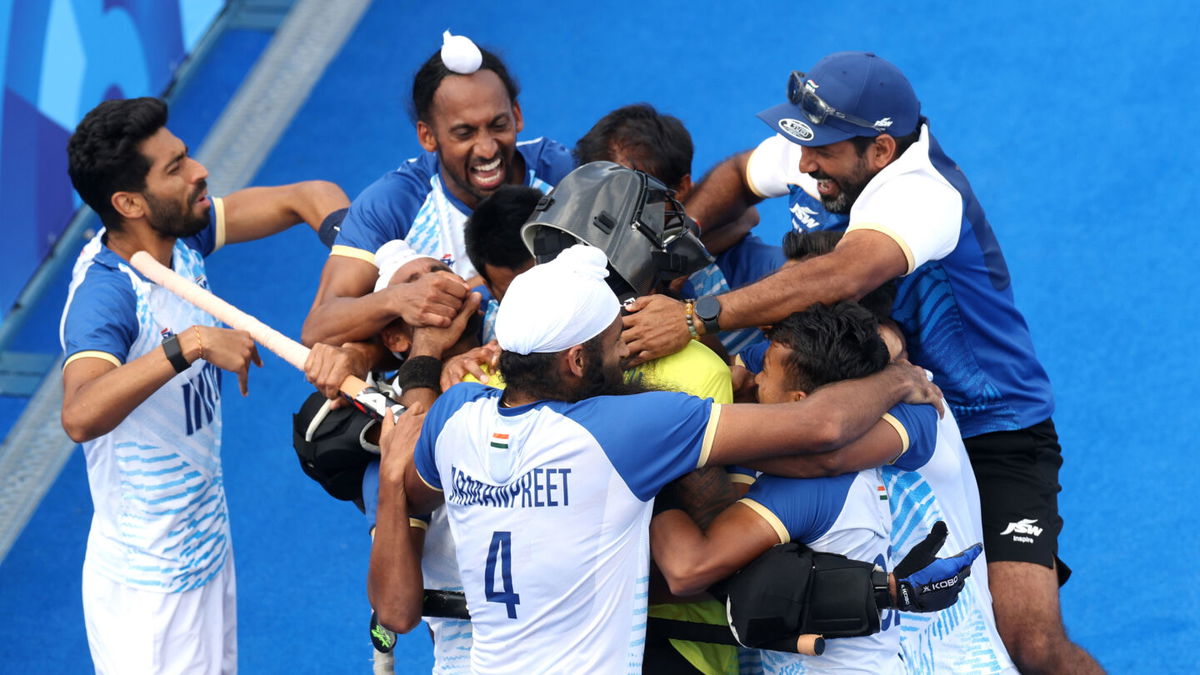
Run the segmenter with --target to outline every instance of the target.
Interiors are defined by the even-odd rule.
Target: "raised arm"
[[[749,186],[746,180],[746,169],[752,151],[746,151],[723,160],[712,169],[690,195],[685,205],[687,213],[699,223],[707,244],[707,235],[741,218],[749,208],[762,200]]]
[[[224,198],[225,235],[227,243],[235,243],[264,238],[302,222],[308,223],[316,232],[329,213],[349,206],[349,199],[339,186],[327,181],[305,181],[288,185],[272,187],[252,187],[237,191]]]
[[[860,379],[843,381],[823,387],[801,401],[778,404],[737,404],[722,406],[706,463],[712,465],[747,465],[757,460],[794,454],[827,452],[848,444],[870,430],[891,407],[900,402],[941,405],[941,391],[926,378],[925,370],[899,360],[876,374]]]

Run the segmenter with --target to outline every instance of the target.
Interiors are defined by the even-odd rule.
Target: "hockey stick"
[[[649,616],[647,623],[647,641],[672,639],[735,646],[739,644],[727,626],[689,622]],[[470,620],[464,594],[460,592],[425,589],[422,614],[426,616]],[[825,639],[816,635],[799,635],[794,645],[789,641],[771,645],[772,650],[792,652],[807,655],[821,655],[825,647]]]
[[[291,339],[161,264],[145,251],[138,251],[131,256],[130,263],[146,277],[233,328],[246,331],[252,338],[299,370],[303,370],[310,351],[307,347]],[[338,388],[358,409],[377,418],[381,418],[386,414],[391,400],[384,394],[357,377],[349,375],[341,383]]]

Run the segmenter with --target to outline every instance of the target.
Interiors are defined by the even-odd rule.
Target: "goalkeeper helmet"
[[[556,188],[542,198],[521,230],[522,239],[539,264],[552,260],[563,250],[580,242],[603,250],[609,262],[609,284],[621,301],[648,294],[662,282],[689,275],[712,263],[713,259],[700,241],[696,224],[686,213],[669,188],[651,175],[610,162],[598,161],[580,166],[562,179]]]

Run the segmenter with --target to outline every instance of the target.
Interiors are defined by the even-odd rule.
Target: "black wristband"
[[[172,335],[166,339],[162,343],[165,354],[177,374],[187,370],[191,365],[187,360],[182,351],[177,335]]]
[[[419,388],[425,388],[440,390],[440,380],[442,368],[442,364],[439,359],[429,356],[419,356],[406,359],[397,372],[396,383],[402,391]]]

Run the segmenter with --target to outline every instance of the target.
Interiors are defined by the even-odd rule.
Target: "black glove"
[[[377,616],[373,610],[371,617],[370,628],[370,637],[375,649],[380,652],[385,653],[391,652],[396,643],[396,634],[378,623]]]
[[[896,567],[893,573],[896,580],[896,608],[907,612],[936,612],[953,605],[970,575],[972,563],[982,551],[982,544],[976,544],[951,557],[939,559],[936,555],[944,543],[948,533],[947,527],[944,522],[938,521],[924,540],[916,545]]]

